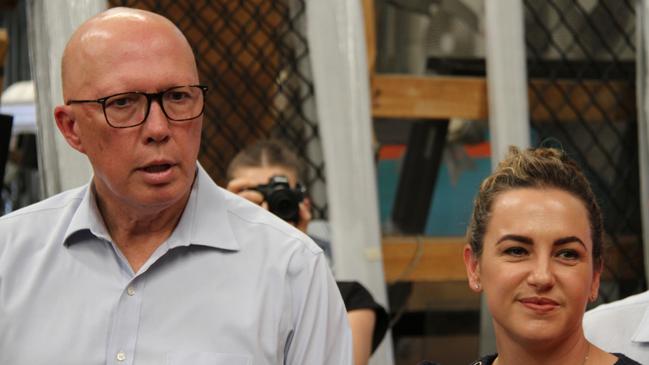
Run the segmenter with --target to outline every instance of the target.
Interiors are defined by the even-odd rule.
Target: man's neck
[[[121,204],[113,202],[109,199],[103,199],[96,193],[97,204],[111,238],[127,260],[134,273],[136,274],[157,248],[172,234],[182,215],[190,194],[190,190],[183,197],[169,206],[153,208],[133,207],[126,207]]]

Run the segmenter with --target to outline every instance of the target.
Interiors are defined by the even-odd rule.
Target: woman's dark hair
[[[521,150],[515,147],[510,147],[508,154],[498,165],[495,171],[483,181],[474,202],[474,206],[467,234],[473,253],[477,257],[481,256],[484,238],[490,215],[493,202],[500,193],[519,188],[555,188],[568,192],[582,201],[588,213],[593,246],[593,261],[597,268],[602,262],[603,226],[601,211],[588,181],[574,161],[570,159],[561,151],[553,148],[541,148]]]

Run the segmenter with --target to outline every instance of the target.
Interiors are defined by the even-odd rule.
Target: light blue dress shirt
[[[334,365],[352,364],[352,341],[343,303],[322,251],[305,235],[261,208],[216,186],[199,165],[198,175],[185,210],[174,232],[153,254],[136,274],[132,271],[126,259],[112,242],[95,203],[93,191],[88,185],[64,193],[0,218],[0,364],[25,365],[55,364],[76,365],[110,364],[175,365],[329,364]]]

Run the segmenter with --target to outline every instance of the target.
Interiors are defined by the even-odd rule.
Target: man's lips
[[[149,184],[158,185],[170,183],[176,175],[175,173],[177,164],[169,161],[163,160],[153,161],[149,163],[143,165],[136,170],[141,173],[144,180],[143,181]]]
[[[519,302],[528,308],[538,312],[548,312],[553,310],[559,307],[559,303],[552,299],[544,297],[527,297],[519,299]]]
[[[165,164],[160,164],[148,165],[141,168],[139,169],[149,173],[158,173],[163,172],[169,169],[173,166],[172,164],[164,163]]]
[[[149,163],[145,164],[137,169],[148,173],[158,173],[163,172],[171,168],[176,165],[176,164],[170,161],[162,160],[158,161],[153,161]]]

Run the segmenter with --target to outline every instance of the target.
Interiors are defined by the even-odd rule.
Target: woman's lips
[[[550,312],[559,307],[559,303],[549,298],[541,297],[529,297],[520,299],[518,301],[526,307],[536,312],[543,313]]]

